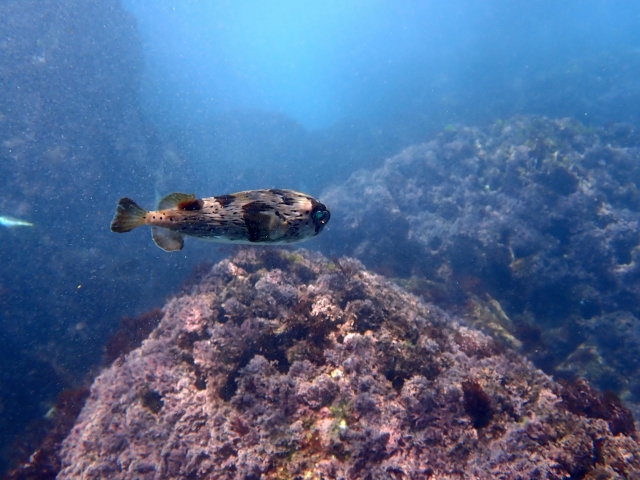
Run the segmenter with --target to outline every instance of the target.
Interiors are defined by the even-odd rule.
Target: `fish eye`
[[[328,211],[324,210],[325,211],[318,211],[314,212],[313,217],[314,215],[314,220],[323,224],[327,223],[330,217],[330,215]]]

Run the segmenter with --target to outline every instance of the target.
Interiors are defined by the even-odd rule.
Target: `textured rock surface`
[[[640,399],[640,381],[633,353],[640,343],[640,236],[638,228],[640,217],[640,135],[630,127],[615,126],[605,129],[588,129],[574,121],[528,117],[499,122],[489,128],[449,128],[427,144],[417,145],[386,161],[381,169],[357,172],[343,185],[330,190],[322,198],[334,213],[329,235],[322,239],[331,255],[355,255],[369,267],[396,277],[415,277],[410,287],[428,298],[445,297],[460,305],[472,295],[498,300],[508,319],[503,325],[520,339],[533,360],[549,372],[574,374],[591,379],[603,388],[613,388],[635,403]],[[612,337],[621,329],[625,331],[623,345]],[[612,333],[603,338],[599,331],[606,330]]]
[[[349,258],[329,262],[316,254],[270,250],[245,250],[215,266],[202,281],[166,305],[161,323],[141,347],[119,360],[96,379],[87,404],[63,446],[61,479],[260,478],[619,478],[640,476],[640,450],[629,413],[613,397],[598,397],[584,384],[570,388],[561,387],[517,354],[499,349],[491,338],[459,324],[437,307],[424,303]]]

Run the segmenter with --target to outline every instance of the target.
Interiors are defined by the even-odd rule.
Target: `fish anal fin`
[[[184,244],[184,239],[182,234],[160,227],[152,227],[152,237],[157,246],[166,251],[177,251],[182,249]]]
[[[158,210],[164,210],[169,209],[178,208],[179,204],[186,202],[192,201],[196,199],[195,194],[186,194],[177,192],[164,196],[158,203]]]

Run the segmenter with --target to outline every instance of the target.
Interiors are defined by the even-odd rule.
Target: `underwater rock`
[[[117,358],[125,355],[139,346],[142,342],[158,324],[163,316],[159,308],[155,308],[136,317],[123,317],[120,321],[119,329],[110,337],[105,346],[103,357],[103,365],[108,366]]]
[[[89,393],[89,387],[81,387],[61,392],[54,407],[52,407],[44,418],[39,419],[38,423],[32,423],[29,428],[36,431],[35,436],[39,439],[38,446],[35,450],[28,443],[24,445],[14,445],[12,453],[17,454],[27,454],[28,458],[3,476],[2,480],[46,480],[56,478],[61,468],[59,455],[62,442],[73,427]],[[21,452],[21,446],[27,447]]]
[[[463,325],[435,305],[427,304],[350,258],[331,261],[310,252],[246,249],[214,266],[208,274],[165,306],[163,319],[142,346],[120,359],[95,379],[88,401],[61,450],[62,468],[59,479],[264,478],[619,478],[640,476],[640,451],[631,414],[615,399],[603,399],[585,383],[571,388],[558,385],[518,354],[501,349],[490,337]]]
[[[449,127],[428,143],[416,145],[391,158],[378,170],[356,172],[348,181],[321,196],[333,211],[332,225],[322,244],[329,255],[354,255],[375,271],[402,278],[426,298],[445,299],[439,305],[474,303],[473,295],[482,301],[496,302],[506,315],[500,327],[518,338],[511,345],[523,342],[529,357],[551,374],[560,372],[557,368],[586,341],[583,323],[620,311],[636,325],[625,328],[633,334],[632,344],[639,342],[640,294],[640,134],[632,127],[620,125],[597,129],[585,127],[575,120],[551,120],[539,117],[519,117],[484,128]],[[634,359],[611,348],[600,349],[601,360],[617,378],[613,384],[624,385],[629,368],[617,368]],[[611,388],[602,375],[588,376],[602,388]],[[640,393],[640,382],[628,389]],[[635,393],[628,398],[640,401]]]

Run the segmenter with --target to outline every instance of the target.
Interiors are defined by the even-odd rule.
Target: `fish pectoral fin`
[[[165,228],[153,226],[152,229],[152,237],[157,246],[166,251],[177,251],[183,249],[184,239],[183,235]]]
[[[266,242],[270,240],[270,236],[272,216],[263,212],[252,212],[244,214],[245,223],[249,236],[249,240],[252,242]]]
[[[158,203],[158,210],[164,210],[169,209],[178,208],[179,204],[186,202],[190,202],[196,200],[195,194],[187,194],[176,192],[167,195],[162,198]]]
[[[249,240],[252,242],[265,242],[276,241],[284,235],[285,231],[286,223],[283,222],[271,212],[252,212],[250,213],[245,213],[244,216],[245,224],[247,228],[249,236]]]

